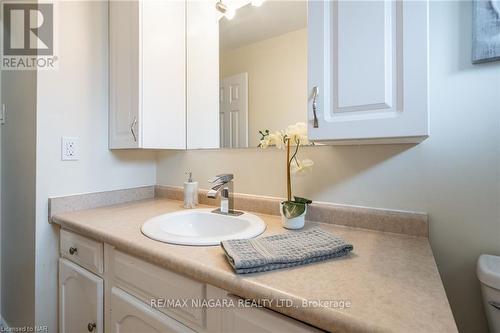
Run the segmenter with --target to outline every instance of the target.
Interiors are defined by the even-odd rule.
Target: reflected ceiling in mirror
[[[219,22],[219,80],[220,148],[231,148],[258,147],[261,137],[259,131],[268,130],[272,132],[283,129],[292,124],[306,121],[307,115],[307,1],[265,1],[259,6],[254,6],[248,1],[236,1],[224,3],[234,6],[235,16],[230,20],[222,16]]]

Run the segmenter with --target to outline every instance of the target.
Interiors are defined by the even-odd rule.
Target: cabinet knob
[[[77,248],[75,247],[70,247],[69,250],[70,255],[73,255],[78,252]]]
[[[319,127],[317,115],[317,98],[319,94],[319,89],[316,85],[313,89],[313,97],[312,95],[313,100],[312,104],[313,114],[314,119],[313,120],[313,126],[314,128],[318,128]]]
[[[87,327],[87,328],[89,332],[93,332],[96,327],[96,323],[89,323]]]

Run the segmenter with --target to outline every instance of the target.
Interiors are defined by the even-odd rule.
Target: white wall
[[[35,245],[34,235],[35,231],[35,147],[36,139],[35,135],[36,117],[36,72],[28,71],[4,71],[2,75],[2,96],[7,108],[8,120],[6,124],[2,126],[1,140],[2,148],[2,167],[1,218],[2,222],[1,239],[1,263],[2,317],[7,324],[12,327],[16,326],[33,325],[34,321],[34,305],[31,301],[34,297]]]
[[[460,332],[486,332],[486,324],[480,300],[479,285],[475,275],[475,262],[480,253],[500,254],[500,174],[500,62],[471,66],[471,3],[463,1],[432,1],[430,7],[430,77],[431,137],[417,146],[403,145],[332,147],[314,147],[304,150],[303,155],[312,158],[316,163],[313,174],[295,182],[296,193],[314,200],[399,209],[426,211],[430,216],[430,240]],[[285,190],[284,153],[272,150],[241,149],[229,151],[208,151],[164,152],[159,154],[157,176],[159,184],[182,185],[185,170],[192,170],[203,187],[207,188],[206,179],[220,172],[234,172],[237,192],[282,196]]]
[[[2,126],[0,143],[1,149],[1,210],[1,238],[0,242],[1,264],[1,313],[2,325],[12,327],[30,325],[34,325],[34,303],[25,301],[34,298],[35,244],[34,236],[35,228],[35,174],[36,154],[35,147],[36,139],[35,135],[36,125],[36,83],[37,73],[32,71],[2,71],[0,84],[2,101],[6,106],[9,121]],[[1,24],[0,34],[4,33]]]
[[[108,150],[108,101],[107,2],[99,1],[76,2],[72,1],[57,2],[56,19],[60,28],[56,29],[59,47],[59,70],[38,72],[37,128],[37,182],[36,247],[36,324],[49,326],[49,332],[56,332],[57,322],[57,276],[58,240],[55,228],[47,222],[47,197],[87,192],[92,192],[155,184],[156,180],[155,161],[155,153],[148,151],[129,151],[113,152]],[[63,162],[60,158],[60,144],[61,136],[79,137],[80,160],[75,162]]]

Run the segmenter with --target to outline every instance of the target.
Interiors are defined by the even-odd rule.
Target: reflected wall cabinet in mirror
[[[309,138],[320,143],[419,142],[428,135],[427,59],[428,45],[428,4],[424,1],[399,2],[378,0],[372,1],[233,0],[179,1],[140,0],[136,1],[109,1],[110,74],[110,148],[192,149],[257,147],[262,137],[261,132],[281,130],[298,122],[307,123]]]

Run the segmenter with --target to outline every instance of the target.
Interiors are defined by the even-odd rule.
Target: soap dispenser
[[[184,184],[184,208],[190,208],[188,209],[195,208],[198,204],[198,182],[192,180],[192,172],[188,171],[190,172],[186,172],[186,175],[189,175],[188,179]]]

